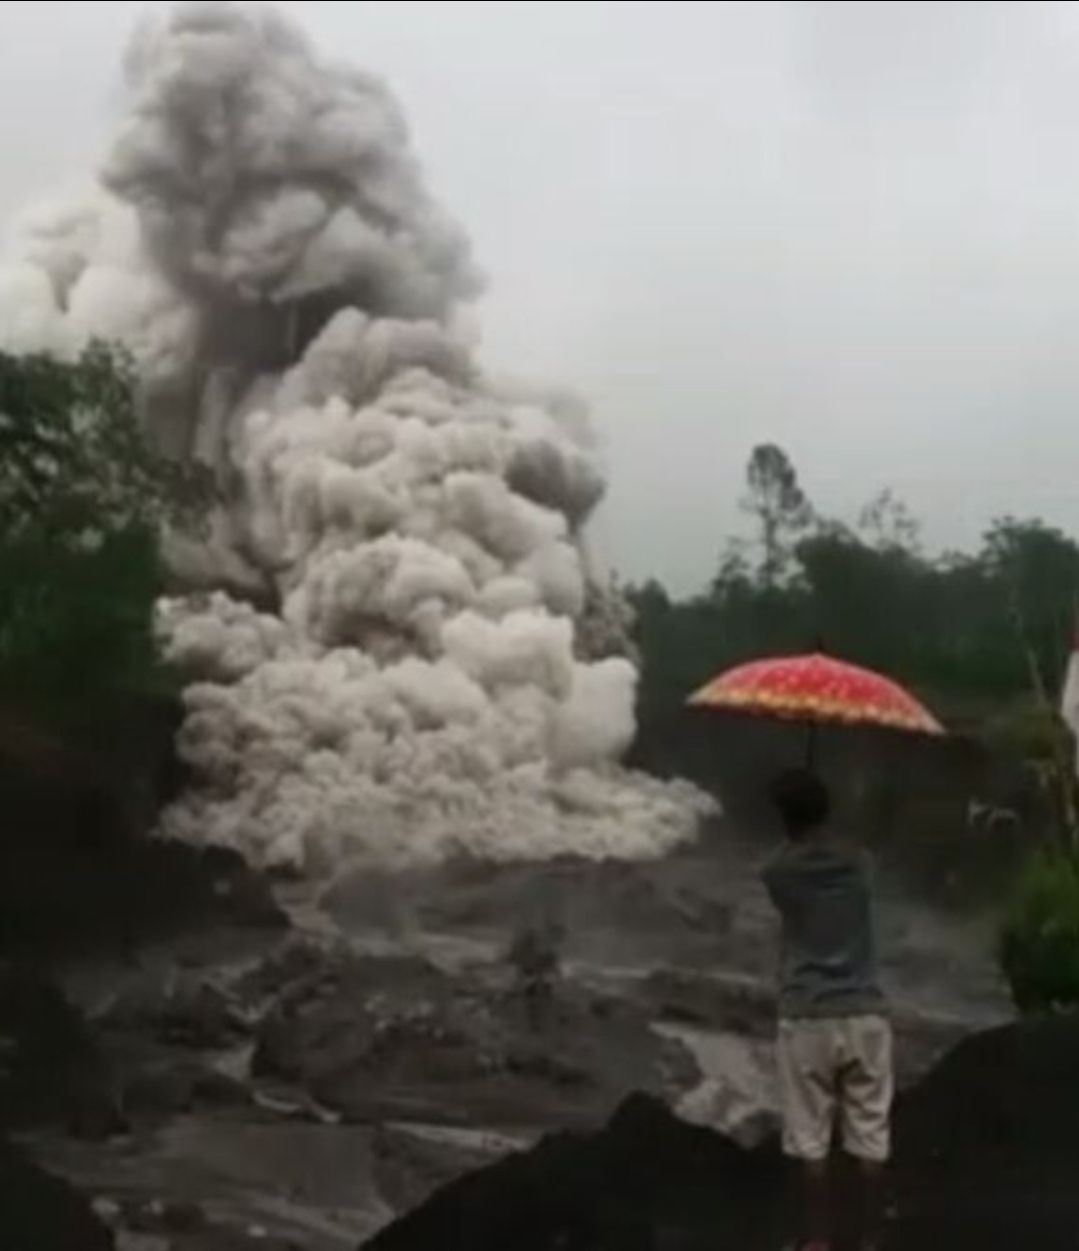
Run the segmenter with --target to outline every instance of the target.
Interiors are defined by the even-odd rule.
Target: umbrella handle
[[[806,768],[811,772],[815,772],[817,752],[817,739],[818,729],[816,721],[810,721],[807,729],[806,748]]]

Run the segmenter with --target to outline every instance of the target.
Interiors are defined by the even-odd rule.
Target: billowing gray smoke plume
[[[426,192],[397,102],[375,77],[320,59],[289,20],[259,7],[200,3],[150,21],[136,33],[127,62],[131,109],[92,192],[80,202],[33,215],[17,229],[0,281],[0,346],[72,355],[93,335],[125,343],[137,362],[149,435],[172,454],[208,462],[229,502],[213,520],[210,540],[173,542],[173,563],[188,593],[162,606],[162,629],[172,656],[192,674],[181,746],[198,783],[165,817],[166,834],[235,845],[262,862],[333,863],[353,853],[402,861],[436,859],[461,849],[485,856],[657,855],[693,832],[699,806],[692,796],[624,772],[615,763],[632,738],[635,671],[611,640],[622,628],[617,605],[588,578],[581,529],[604,493],[584,411],[569,401],[493,387],[481,374],[454,311],[480,288],[465,237]]]

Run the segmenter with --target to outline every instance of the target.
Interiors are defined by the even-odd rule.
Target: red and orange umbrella
[[[690,707],[755,714],[818,725],[827,724],[877,727],[925,735],[943,735],[942,725],[914,696],[885,676],[820,653],[760,660],[741,665],[720,675],[690,697]]]

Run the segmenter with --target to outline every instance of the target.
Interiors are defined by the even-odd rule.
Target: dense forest
[[[767,443],[754,449],[747,468],[743,508],[752,526],[752,538],[729,540],[718,554],[716,574],[706,591],[685,600],[673,600],[657,580],[630,588],[643,664],[641,699],[644,718],[669,715],[693,689],[723,668],[754,656],[811,650],[816,646],[891,674],[914,688],[953,723],[983,718],[987,712],[1055,702],[1069,649],[1079,592],[1079,543],[1037,519],[1000,518],[989,527],[976,551],[932,554],[923,547],[918,520],[889,490],[870,501],[853,522],[830,517],[804,495],[793,463],[781,448]]]

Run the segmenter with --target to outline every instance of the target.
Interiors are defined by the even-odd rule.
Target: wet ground
[[[631,1090],[648,1090],[686,1118],[757,1142],[771,1127],[770,1033],[775,927],[757,875],[771,845],[718,824],[696,845],[655,864],[594,864],[568,859],[537,865],[462,864],[393,876],[358,870],[319,892],[303,882],[278,882],[277,895],[293,919],[293,931],[208,929],[139,951],[132,961],[68,963],[63,982],[117,1073],[122,1124],[88,1142],[57,1126],[35,1125],[22,1135],[40,1161],[97,1199],[131,1251],[202,1251],[206,1230],[170,1228],[161,1211],[198,1209],[203,1224],[260,1240],[278,1238],[305,1251],[353,1249],[443,1184],[557,1129],[599,1127]],[[913,1080],[965,1033],[1008,1018],[1010,1008],[994,967],[992,915],[977,898],[951,909],[912,900],[904,873],[886,866],[881,882],[880,923],[887,981],[895,1004],[904,1076]],[[560,972],[549,999],[537,1005],[524,992],[506,953],[528,927],[559,935]]]

